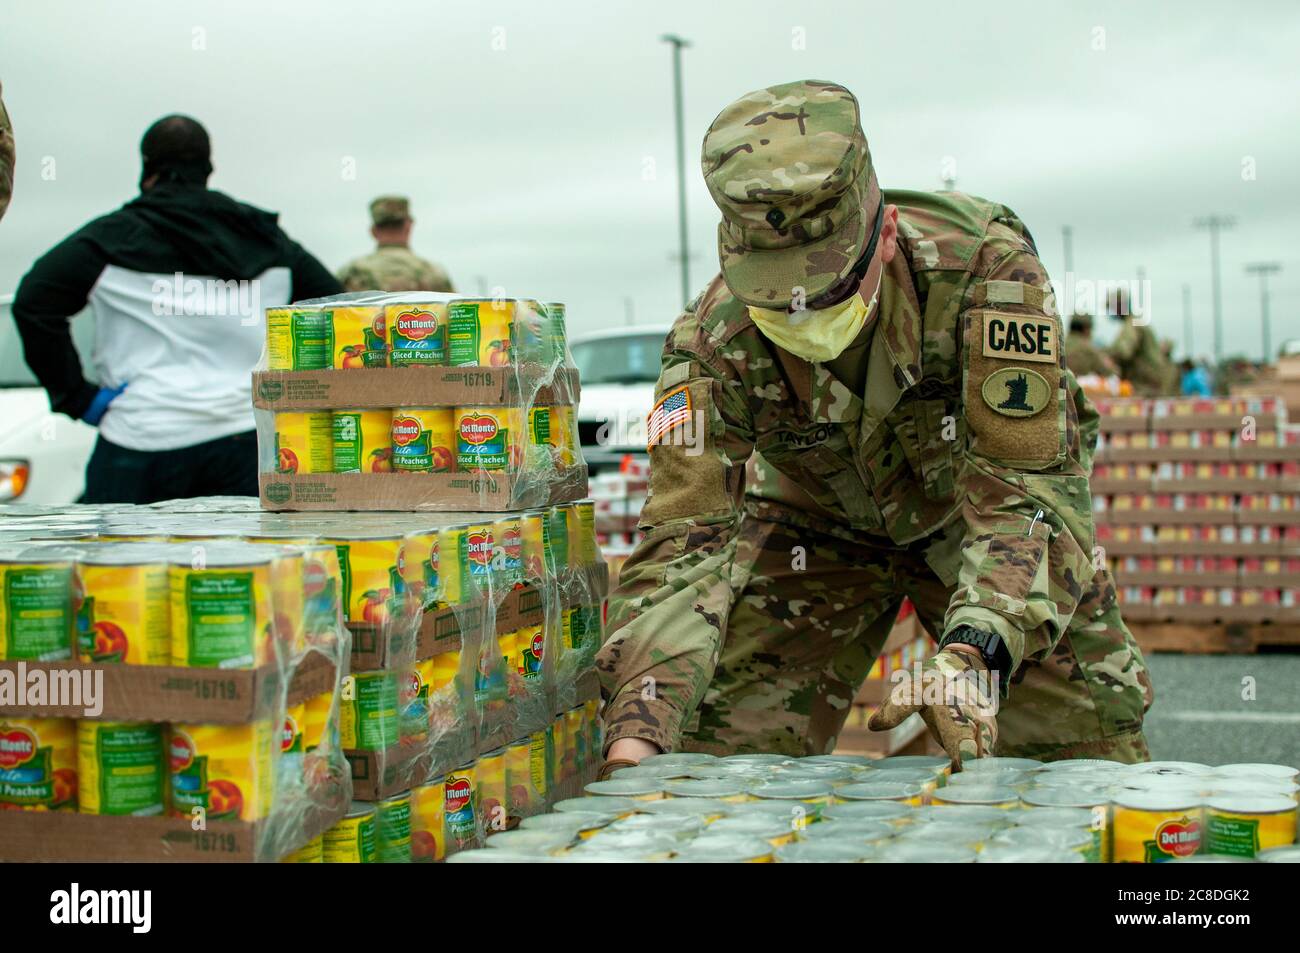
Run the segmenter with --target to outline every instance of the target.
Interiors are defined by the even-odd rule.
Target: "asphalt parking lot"
[[[1153,759],[1197,761],[1213,765],[1237,762],[1266,762],[1300,766],[1300,654],[1265,654],[1235,656],[1154,654],[1147,656],[1155,690],[1155,702],[1147,715],[1146,732]]]

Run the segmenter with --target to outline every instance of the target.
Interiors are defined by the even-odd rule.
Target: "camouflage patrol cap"
[[[881,198],[855,96],[840,84],[806,79],[748,93],[724,109],[711,124],[703,142],[702,165],[707,187],[722,213],[718,236],[720,266],[724,280],[734,295],[743,302],[769,308],[789,307],[797,286],[811,299],[847,275],[866,249]]]
[[[403,196],[388,195],[375,198],[370,205],[370,212],[373,224],[377,226],[400,224],[410,219],[409,202],[407,198]]]

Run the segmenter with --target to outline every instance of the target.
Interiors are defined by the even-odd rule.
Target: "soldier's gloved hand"
[[[651,742],[637,738],[621,738],[612,743],[597,776],[598,781],[607,780],[612,773],[622,768],[634,766],[643,758],[659,752],[659,748]]]
[[[950,648],[939,651],[906,679],[891,687],[885,701],[868,721],[868,728],[879,731],[895,728],[912,714],[918,712],[951,760],[954,771],[960,771],[963,758],[974,759],[992,755],[997,736],[996,715],[996,692],[986,666],[979,655]]]

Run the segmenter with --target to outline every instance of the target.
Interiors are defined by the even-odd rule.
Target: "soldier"
[[[3,218],[12,197],[16,156],[14,138],[11,123],[2,99],[2,86],[0,86],[0,218]]]
[[[1116,367],[1104,351],[1094,344],[1091,337],[1092,325],[1092,316],[1085,313],[1077,313],[1071,316],[1065,348],[1065,358],[1067,366],[1076,378],[1091,374],[1107,377],[1117,374]]]
[[[952,760],[995,753],[1043,758],[1098,757],[1132,762],[1149,757],[1141,727],[1151,688],[1142,656],[1120,617],[1112,575],[1094,559],[1089,477],[1099,418],[1062,362],[1053,298],[1029,233],[1010,209],[970,195],[879,190],[854,95],[836,84],[804,80],[750,93],[721,111],[705,137],[702,161],[706,183],[723,216],[718,230],[721,273],[676,321],[666,343],[649,430],[653,486],[639,522],[646,536],[624,567],[609,606],[609,634],[597,660],[605,698],[606,772],[657,751],[822,753],[832,751],[855,694],[881,649],[903,596],[910,598],[941,650],[892,691],[871,725],[884,729],[919,711]],[[993,672],[1005,697],[996,718],[985,696]],[[926,687],[956,685],[976,675],[974,691],[936,695]]]
[[[439,266],[415,255],[409,248],[410,235],[414,221],[410,215],[408,199],[400,196],[382,196],[371,202],[370,209],[373,225],[370,231],[378,246],[371,254],[355,259],[344,267],[338,276],[346,291],[382,290],[387,291],[427,291],[454,292],[452,284],[446,272]]]
[[[1140,314],[1130,308],[1128,296],[1121,288],[1108,295],[1107,309],[1112,319],[1124,325],[1108,349],[1108,353],[1123,378],[1131,382],[1138,396],[1160,396],[1168,393],[1165,389],[1169,381],[1168,363],[1154,333],[1147,322],[1140,320]]]

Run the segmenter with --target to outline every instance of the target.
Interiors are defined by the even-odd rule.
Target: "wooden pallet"
[[[1300,651],[1300,624],[1149,622],[1130,622],[1129,626],[1143,652],[1171,652],[1195,654],[1253,654],[1266,647],[1275,647]]]

